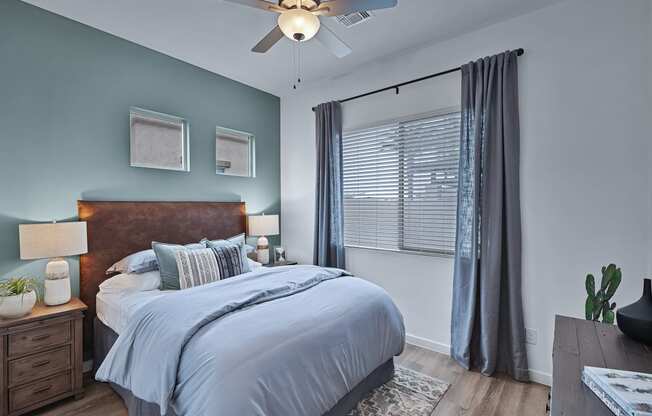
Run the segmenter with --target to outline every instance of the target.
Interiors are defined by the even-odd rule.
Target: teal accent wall
[[[277,97],[92,28],[16,0],[1,0],[0,5],[0,278],[27,275],[42,278],[46,261],[19,261],[18,224],[76,218],[76,200],[137,200],[246,201],[249,213],[280,213],[280,101]],[[182,117],[190,122],[191,173],[185,173],[129,167],[129,109],[131,105]],[[215,174],[214,130],[217,125],[252,133],[256,138],[256,178],[225,177]],[[74,293],[78,293],[78,258],[69,258]]]

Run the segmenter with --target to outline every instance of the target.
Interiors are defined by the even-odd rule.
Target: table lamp
[[[269,263],[269,243],[266,236],[277,235],[279,234],[279,215],[262,215],[253,215],[248,217],[248,227],[249,235],[254,236],[259,236],[257,243],[257,261],[260,263],[265,264]]]
[[[19,224],[20,258],[24,260],[50,258],[45,271],[46,276],[45,283],[44,304],[51,306],[67,303],[71,297],[71,289],[68,263],[63,257],[83,254],[87,252],[87,239],[86,222],[68,222],[55,223],[27,224]]]

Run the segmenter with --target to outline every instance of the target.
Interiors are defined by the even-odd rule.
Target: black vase
[[[617,323],[620,330],[628,336],[645,344],[652,345],[652,283],[651,279],[644,279],[644,284],[643,295],[638,301],[630,305],[617,310]]]

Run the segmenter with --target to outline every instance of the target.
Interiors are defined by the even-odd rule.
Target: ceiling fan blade
[[[351,13],[363,11],[375,10],[394,7],[398,4],[398,0],[333,0],[322,2],[319,8],[320,10],[319,14],[329,16],[345,15]]]
[[[283,33],[278,25],[270,32],[256,45],[252,48],[252,52],[263,53],[267,52],[270,48],[276,44],[279,40],[283,38]]]
[[[227,2],[241,5],[265,10],[270,11],[281,12],[285,10],[276,4],[263,0],[222,0],[223,2]]]
[[[352,49],[344,42],[333,32],[329,28],[322,24],[319,30],[315,36],[315,39],[328,49],[334,55],[339,58],[343,58],[352,52]]]

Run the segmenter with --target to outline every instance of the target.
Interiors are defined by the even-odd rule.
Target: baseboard
[[[406,343],[435,352],[447,355],[450,355],[450,345],[433,341],[428,339],[409,334],[406,334]],[[552,386],[552,378],[551,374],[531,369],[529,371],[530,381],[548,386]]]
[[[541,384],[548,386],[552,386],[552,376],[551,374],[535,370],[530,369],[529,372],[530,380],[533,382]]]
[[[429,350],[447,355],[450,355],[450,345],[433,341],[425,338],[409,334],[406,334],[406,342],[409,344]]]

